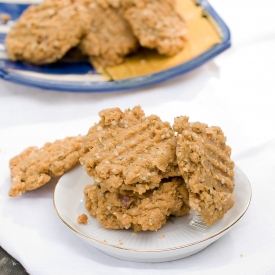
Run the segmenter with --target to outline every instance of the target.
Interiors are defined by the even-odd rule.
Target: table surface
[[[216,123],[223,128],[233,148],[233,158],[244,170],[250,179],[253,190],[254,202],[238,227],[201,254],[189,258],[182,264],[178,261],[164,265],[140,265],[128,263],[104,256],[108,264],[97,259],[87,265],[88,269],[98,265],[102,268],[100,274],[107,274],[114,266],[123,274],[141,270],[149,274],[163,274],[168,271],[176,275],[184,270],[192,274],[200,274],[203,268],[206,274],[226,274],[241,269],[243,274],[275,274],[275,264],[271,257],[275,247],[275,241],[272,233],[275,229],[274,216],[275,204],[271,193],[274,189],[273,179],[275,148],[275,107],[275,76],[275,23],[274,18],[275,4],[273,0],[256,1],[218,0],[210,0],[212,5],[228,25],[232,33],[232,48],[218,57],[194,71],[167,83],[143,89],[111,93],[72,93],[49,91],[17,85],[0,80],[0,133],[6,133],[12,129],[31,129],[32,125],[45,124],[66,123],[71,120],[78,120],[96,116],[100,110],[112,107],[128,108],[139,104],[148,111],[171,102],[176,102],[186,107],[182,112],[194,119],[199,119],[206,123]],[[0,234],[0,245],[20,261],[31,274],[37,274],[32,267],[32,263]],[[4,270],[1,262],[8,258],[4,250],[0,250],[0,274]],[[234,250],[218,252],[225,246],[234,245]],[[0,194],[6,188],[3,181],[0,187]],[[210,252],[219,262],[216,267]],[[0,153],[5,150],[0,143]],[[23,269],[16,274],[25,274]],[[263,183],[269,188],[263,190]],[[255,214],[260,220],[257,224]],[[8,262],[13,263],[13,259],[9,258]],[[44,270],[41,274],[50,274]],[[0,218],[5,216],[0,212]],[[242,259],[237,261],[234,257]],[[26,253],[30,252],[26,247]]]
[[[0,248],[0,274],[3,275],[8,275],[12,274],[21,275],[25,275],[29,274],[20,263],[9,254],[1,247]]]

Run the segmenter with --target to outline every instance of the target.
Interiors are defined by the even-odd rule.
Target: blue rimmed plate
[[[44,89],[61,91],[82,92],[98,92],[126,90],[144,87],[164,82],[184,74],[202,65],[230,47],[231,43],[230,38],[230,32],[225,23],[206,0],[198,0],[197,2],[215,22],[221,34],[221,42],[215,45],[202,54],[188,61],[169,69],[157,73],[151,74],[145,76],[116,81],[104,81],[103,77],[95,71],[93,67],[86,62],[59,62],[54,64],[46,65],[39,67],[21,62],[14,62],[8,59],[5,49],[4,40],[10,26],[30,4],[40,2],[33,0],[0,0],[0,14],[5,13],[10,14],[11,18],[7,25],[5,24],[0,25],[0,77],[5,80],[24,85],[36,87]]]

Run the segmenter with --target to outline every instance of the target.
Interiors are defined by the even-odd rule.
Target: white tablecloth
[[[275,166],[275,23],[274,15],[275,9],[275,0],[251,1],[223,0],[212,0],[211,3],[231,29],[233,46],[230,50],[198,69],[177,79],[161,85],[140,90],[98,94],[80,94],[49,91],[26,87],[0,81],[0,245],[23,264],[31,275],[89,274],[164,274],[231,274],[275,274],[274,250],[275,246],[275,202],[273,196],[275,192],[274,176]],[[65,228],[55,213],[52,203],[52,194],[55,184],[55,180],[35,191],[27,193],[17,198],[10,198],[7,194],[10,187],[8,160],[28,146],[34,145],[41,146],[46,142],[67,136],[81,133],[85,134],[90,126],[96,121],[98,111],[105,108],[114,107],[128,108],[138,104],[143,106],[147,114],[155,113],[165,120],[173,121],[173,117],[179,115],[188,115],[191,121],[200,121],[212,125],[220,125],[228,138],[228,143],[233,149],[233,159],[247,175],[252,185],[253,195],[251,206],[245,215],[230,232],[203,251],[193,256],[172,262],[150,264],[123,261],[106,255],[83,242]]]

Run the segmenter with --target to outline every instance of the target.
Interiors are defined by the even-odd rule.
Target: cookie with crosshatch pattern
[[[17,60],[26,61],[30,63],[40,65],[54,62],[62,58],[68,50],[77,45],[78,45],[83,36],[88,32],[87,24],[90,20],[91,17],[84,6],[79,3],[72,0],[49,0],[39,5],[32,5],[26,9],[17,21],[8,34],[5,41],[8,54],[12,60]]]
[[[103,5],[107,6],[109,5],[119,10],[124,17],[129,22],[134,34],[138,39],[141,46],[152,49],[156,49],[159,53],[171,56],[176,54],[182,50],[186,44],[187,34],[187,27],[183,17],[176,10],[176,0],[98,0]]]
[[[10,160],[9,164],[11,175],[12,186],[9,191],[9,196],[17,196],[28,191],[36,189],[40,187],[51,180],[52,177],[60,176],[69,170],[79,162],[80,152],[83,139],[82,135],[77,137],[68,137],[63,140],[57,140],[53,143],[47,142],[42,148],[30,147],[26,149],[20,154]]]
[[[113,192],[117,187],[123,190],[131,190],[141,194],[151,189],[158,187],[161,180],[168,177],[180,175],[177,165],[176,156],[176,141],[173,130],[168,122],[164,122],[156,115],[146,116],[140,106],[137,106],[132,109],[128,109],[123,112],[118,108],[106,109],[99,113],[101,120],[90,129],[83,143],[83,156],[80,158],[80,162],[89,175],[93,177],[97,183]]]
[[[234,189],[234,162],[230,159],[231,149],[226,143],[226,138],[221,128],[215,126],[211,127],[200,122],[190,123],[187,116],[176,117],[173,125],[174,131],[178,133],[176,137],[177,141],[177,146],[176,151],[179,169],[187,185],[189,192],[190,205],[192,209],[198,211],[204,222],[209,226],[213,224],[218,220],[222,218],[227,211],[234,205],[233,193]]]
[[[125,20],[118,10],[108,5],[105,5],[98,0],[77,0],[85,6],[91,15],[91,19],[88,25],[89,31],[83,38],[78,46],[78,47],[84,54],[88,56],[91,63],[98,69],[107,66],[111,66],[119,64],[123,62],[125,56],[137,50],[139,44],[137,39],[134,35],[129,23]]]
[[[186,43],[187,35],[187,28],[183,18],[176,10],[174,1],[160,0],[153,0],[151,1],[140,1],[144,4],[134,5],[124,11],[123,14],[131,26],[135,35],[142,46],[152,49],[156,49],[160,54],[164,54],[170,56],[177,54],[183,49]]]

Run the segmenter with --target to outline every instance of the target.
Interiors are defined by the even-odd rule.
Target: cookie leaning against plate
[[[18,196],[27,191],[36,189],[50,181],[52,177],[60,176],[62,175],[78,163],[80,155],[80,151],[83,140],[82,135],[77,137],[68,137],[63,140],[58,140],[52,143],[48,142],[43,147],[39,149],[36,147],[29,147],[17,156],[11,159],[9,164],[11,172],[12,187],[9,191],[9,196]]]
[[[234,186],[234,163],[230,158],[231,152],[231,148],[225,144],[226,138],[220,127],[209,127],[205,124],[197,122],[189,124],[188,117],[176,117],[174,125],[174,130],[178,133],[177,138],[177,149],[176,149],[179,168],[189,190],[190,207],[199,212],[200,216],[208,226],[214,224],[217,220],[221,219],[224,215],[234,204],[233,196]]]
[[[5,41],[8,54],[12,60],[20,60],[39,65],[54,62],[62,58],[69,49],[77,45],[82,37],[88,31],[87,27],[89,20],[86,8],[78,3],[73,3],[73,1],[47,1],[38,6],[30,6],[20,17],[7,36]]]
[[[99,1],[91,0],[78,0],[87,7],[91,15],[91,20],[89,26],[89,32],[81,41],[79,47],[83,53],[89,57],[91,63],[98,69],[103,68],[101,67],[115,65],[123,62],[125,56],[134,51],[139,47],[138,41],[134,35],[129,23],[120,15],[118,11],[111,7],[107,6],[103,6],[97,3]]]
[[[95,181],[111,191],[113,191],[117,188],[124,190],[132,190],[141,194],[158,186],[162,178],[171,176],[176,172],[177,177],[179,174],[176,158],[176,141],[173,130],[168,122],[162,122],[158,116],[154,115],[146,117],[140,106],[136,106],[132,110],[128,109],[123,113],[119,108],[107,109],[100,112],[99,115],[101,119],[97,124],[91,127],[83,143],[83,157],[81,157],[80,162],[89,175],[94,177]]]
[[[148,230],[153,231],[157,230],[165,224],[169,216],[170,215],[179,216],[183,216],[189,213],[190,209],[188,201],[188,191],[183,179],[181,177],[177,177],[168,180],[161,183],[159,187],[153,190],[148,191],[141,195],[135,192],[123,191],[118,189],[114,192],[110,192],[103,188],[99,184],[87,185],[84,191],[86,199],[85,205],[91,216],[96,218],[105,228],[114,229],[132,228],[136,231],[144,231]]]

